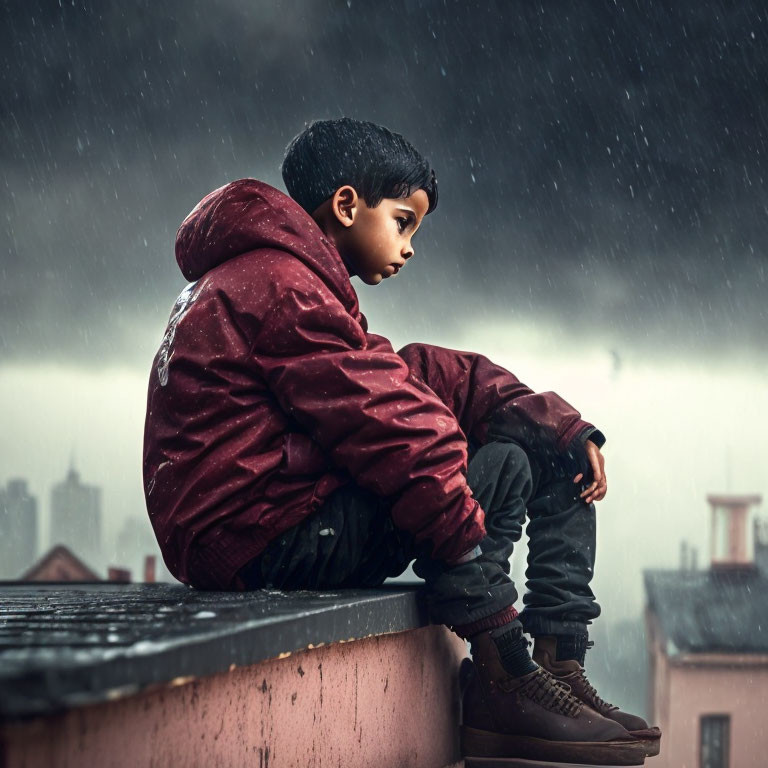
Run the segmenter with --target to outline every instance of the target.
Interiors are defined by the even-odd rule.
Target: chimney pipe
[[[706,497],[711,509],[711,568],[754,568],[754,549],[753,528],[750,521],[753,507],[762,501],[761,496],[756,494],[711,494]]]
[[[154,555],[146,555],[144,561],[144,583],[154,583],[156,580],[155,569],[156,559]]]

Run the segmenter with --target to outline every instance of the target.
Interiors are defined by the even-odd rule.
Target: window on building
[[[700,768],[729,768],[730,719],[730,715],[707,715],[700,718]]]

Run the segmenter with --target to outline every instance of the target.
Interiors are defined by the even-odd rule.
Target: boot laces
[[[524,695],[545,708],[570,717],[576,717],[583,707],[583,703],[571,693],[571,689],[569,685],[558,680],[541,666],[538,674],[534,676],[519,689],[519,694]]]
[[[590,703],[594,708],[600,712],[609,711],[618,709],[618,707],[605,701],[602,697],[600,697],[593,685],[589,681],[585,673],[585,669],[582,667],[579,672],[578,676],[584,688],[587,695],[591,700]]]
[[[591,704],[593,708],[600,712],[612,711],[618,709],[618,707],[604,700],[597,692],[586,676],[584,667],[580,665],[580,669],[578,676],[587,696],[591,699]],[[586,649],[591,649],[594,645],[594,641],[590,640],[586,645]]]

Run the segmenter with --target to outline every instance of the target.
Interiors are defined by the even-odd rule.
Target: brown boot
[[[514,677],[504,669],[495,642],[488,631],[475,635],[470,639],[474,661],[474,672],[468,675],[467,687],[463,698],[462,753],[465,757],[490,758],[518,758],[604,765],[643,765],[645,754],[644,746],[616,722],[600,715],[571,694],[567,685],[560,683],[542,667],[521,677]]]
[[[556,679],[569,685],[574,696],[605,717],[619,723],[634,737],[642,741],[646,756],[659,755],[661,732],[658,727],[649,727],[646,721],[639,716],[623,712],[617,707],[603,700],[588,680],[583,667],[577,660],[556,660],[557,638],[553,636],[540,636],[535,638],[533,656],[534,661],[553,675]]]

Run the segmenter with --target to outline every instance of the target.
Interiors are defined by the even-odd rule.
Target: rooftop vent
[[[723,495],[708,495],[707,499],[711,509],[711,565],[713,569],[754,568],[754,529],[750,522],[752,508],[762,502],[761,496],[755,494],[747,495],[727,494]]]

